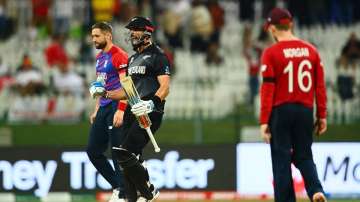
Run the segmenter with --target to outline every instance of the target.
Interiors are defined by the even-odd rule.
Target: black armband
[[[264,77],[263,80],[263,82],[275,83],[275,78],[271,77]]]
[[[153,101],[155,108],[159,106],[161,103],[162,102],[160,97],[156,95],[155,95],[150,99]]]

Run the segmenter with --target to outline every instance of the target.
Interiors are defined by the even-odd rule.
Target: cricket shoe
[[[119,196],[120,190],[118,189],[113,189],[113,192],[109,201],[110,202],[126,202],[124,198],[119,198]]]
[[[144,197],[140,196],[137,200],[136,202],[152,202],[154,201],[159,197],[160,193],[158,189],[156,189],[151,183],[150,189],[154,190],[152,192],[153,197],[151,198],[153,199],[147,199]]]
[[[327,200],[325,196],[322,192],[318,192],[314,194],[313,197],[313,202],[327,202]]]

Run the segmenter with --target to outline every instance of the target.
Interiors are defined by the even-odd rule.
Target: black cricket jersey
[[[129,58],[127,69],[127,75],[131,77],[138,92],[141,98],[145,100],[149,99],[154,96],[160,85],[157,79],[157,76],[162,75],[170,75],[170,64],[166,56],[161,48],[153,44],[148,47],[141,53],[136,53]]]

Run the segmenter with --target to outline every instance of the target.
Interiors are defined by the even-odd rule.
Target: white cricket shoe
[[[124,198],[119,198],[119,189],[113,189],[113,192],[109,201],[110,202],[126,202]]]

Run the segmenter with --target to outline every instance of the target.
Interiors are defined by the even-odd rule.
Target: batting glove
[[[150,113],[154,110],[154,104],[152,100],[145,101],[141,100],[141,101],[133,105],[131,109],[132,113],[136,116],[141,116]]]
[[[96,98],[96,97],[105,95],[106,91],[104,86],[102,82],[96,81],[94,83],[93,81],[90,85],[89,91],[91,96],[94,98]]]

